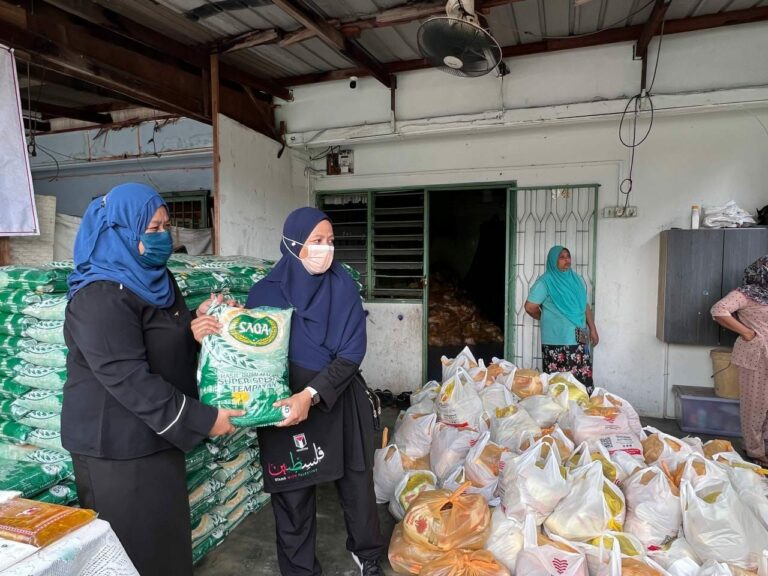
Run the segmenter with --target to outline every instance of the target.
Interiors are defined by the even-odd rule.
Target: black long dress
[[[217,410],[198,401],[196,381],[196,345],[190,329],[191,316],[175,283],[176,303],[168,309],[159,309],[147,303],[121,284],[109,281],[97,281],[79,290],[67,306],[64,333],[69,351],[62,412],[62,444],[72,453],[79,499],[82,506],[96,510],[102,519],[109,521],[141,576],[192,576],[191,535],[184,455],[207,436],[216,419]]]

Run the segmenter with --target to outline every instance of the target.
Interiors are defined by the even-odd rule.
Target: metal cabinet
[[[713,321],[710,314],[710,307],[731,290],[740,285],[744,268],[760,256],[768,253],[768,228],[751,228],[747,229],[731,229],[669,230],[662,232],[660,246],[659,295],[657,325],[657,338],[670,343],[708,345],[712,346],[733,344],[734,336]]]

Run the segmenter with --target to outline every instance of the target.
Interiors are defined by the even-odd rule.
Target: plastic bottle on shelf
[[[691,210],[691,229],[699,229],[700,221],[700,205],[693,204]]]

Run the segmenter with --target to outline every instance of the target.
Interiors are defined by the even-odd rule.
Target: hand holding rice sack
[[[195,374],[197,348],[190,328],[191,314],[166,263],[172,250],[167,207],[156,191],[143,184],[122,184],[90,203],[77,235],[63,331],[67,347],[67,378],[63,391],[61,434],[63,447],[72,453],[79,501],[84,508],[92,508],[109,522],[142,576],[192,576],[189,506],[186,487],[184,454],[205,438],[233,431],[230,419],[241,412],[218,409],[199,403]],[[56,321],[40,320],[37,325]],[[30,336],[41,339],[42,332]]]
[[[385,550],[385,542],[380,532],[372,472],[374,460],[375,428],[378,424],[379,410],[377,399],[368,388],[359,370],[367,347],[366,321],[358,286],[341,264],[333,260],[333,228],[326,214],[314,208],[294,209],[284,223],[280,247],[282,256],[269,275],[252,286],[245,308],[292,309],[288,349],[290,397],[275,402],[276,408],[289,407],[291,412],[277,425],[258,427],[261,464],[264,470],[264,488],[271,496],[278,541],[277,554],[280,571],[283,575],[320,573],[315,551],[315,486],[323,482],[335,482],[345,514],[351,551],[365,573],[379,573],[378,559]],[[393,498],[391,481],[379,489],[380,499]],[[402,466],[400,450],[395,448],[392,457]],[[429,447],[427,443],[418,450],[428,456]]]

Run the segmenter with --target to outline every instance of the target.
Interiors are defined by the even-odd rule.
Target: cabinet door
[[[661,250],[659,300],[659,313],[657,329],[657,336],[665,342],[684,344],[717,345],[719,341],[719,326],[711,320],[710,308],[721,297],[723,250],[723,230],[669,230],[662,233]]]
[[[724,230],[723,274],[722,279],[722,294],[724,295],[741,285],[744,269],[760,257],[768,254],[768,228],[746,228],[740,229]],[[720,328],[720,344],[726,346],[732,346],[736,338],[736,334],[724,328]]]

